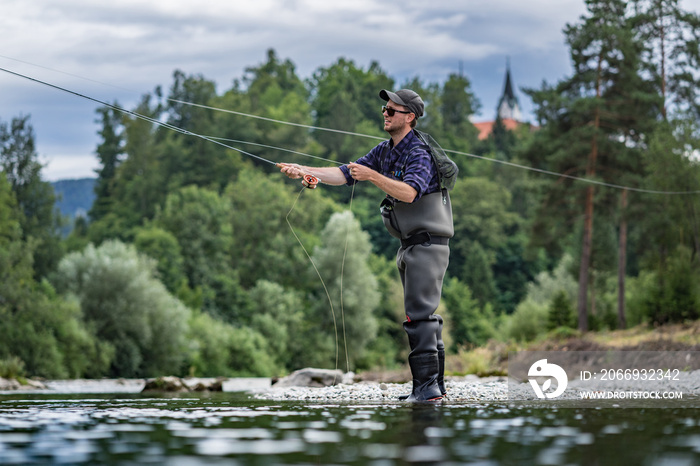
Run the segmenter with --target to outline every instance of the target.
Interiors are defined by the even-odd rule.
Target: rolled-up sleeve
[[[376,171],[381,172],[381,163],[380,156],[384,149],[384,146],[388,143],[384,142],[376,146],[366,155],[358,159],[355,163],[366,166]],[[347,185],[351,186],[357,182],[350,174],[350,171],[347,164],[339,167],[345,177]]]
[[[432,157],[429,152],[421,148],[414,149],[411,159],[406,167],[402,181],[412,187],[417,191],[416,200],[420,198],[428,189],[433,176],[432,163],[433,165]]]

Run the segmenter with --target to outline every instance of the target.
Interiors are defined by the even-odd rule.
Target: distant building
[[[505,80],[502,94],[498,102],[496,114],[502,121],[506,129],[510,131],[514,130],[522,124],[524,124],[521,110],[517,98],[515,94],[510,71],[510,63],[507,59]],[[479,131],[478,140],[486,140],[491,133],[495,120],[490,121],[472,123]]]
[[[503,121],[508,119],[518,121],[522,121],[522,115],[518,101],[513,89],[510,68],[509,60],[507,60],[506,73],[505,81],[502,95],[497,108],[497,114]]]

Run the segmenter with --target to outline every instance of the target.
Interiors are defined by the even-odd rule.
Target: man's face
[[[390,100],[385,105],[386,110],[383,111],[384,121],[384,130],[390,134],[392,134],[403,131],[406,126],[410,126],[410,121],[415,116],[411,113],[400,113],[403,112],[408,112],[408,110],[405,106],[397,104]],[[394,115],[390,117],[389,113],[394,113]]]

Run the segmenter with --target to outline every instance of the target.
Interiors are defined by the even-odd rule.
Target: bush
[[[528,298],[518,305],[514,313],[505,320],[501,333],[507,338],[520,342],[527,342],[535,339],[546,331],[546,327],[542,324],[546,322],[548,313],[546,305],[541,305]]]
[[[559,327],[565,327],[576,328],[576,323],[574,310],[568,295],[563,289],[555,295],[550,304],[548,310],[548,331]]]
[[[190,320],[190,329],[188,335],[188,340],[190,344],[188,357],[186,361],[191,376],[204,376],[208,377],[221,376],[269,376],[278,375],[283,370],[275,362],[272,356],[268,352],[269,347],[268,343],[260,333],[248,327],[237,327],[214,318],[205,312],[196,312]]]
[[[645,276],[645,286],[641,291],[640,296],[635,297],[634,304],[639,307],[650,323],[659,324],[697,320],[700,316],[700,297],[697,290],[697,285],[700,280],[700,272],[691,251],[684,247],[679,247],[660,269]]]
[[[83,322],[80,307],[76,302],[55,295],[49,283],[44,283],[25,288],[22,301],[14,311],[0,307],[0,358],[17,358],[22,361],[29,375],[56,379],[71,377],[87,377],[103,375],[114,353],[109,345],[99,341],[89,327]]]
[[[448,315],[448,325],[453,344],[450,351],[457,352],[458,347],[470,347],[483,345],[495,335],[495,328],[496,318],[488,303],[482,310],[477,300],[473,298],[470,288],[456,278],[450,278],[444,288],[444,300]]]
[[[563,291],[566,295],[571,303],[574,303],[577,298],[578,290],[578,283],[569,272],[573,259],[568,255],[564,255],[558,265],[551,273],[543,272],[537,275],[535,282],[528,285],[527,298],[539,305],[547,305],[558,294]]]
[[[178,373],[185,356],[185,336],[189,311],[182,303],[169,294],[161,282],[155,278],[155,261],[138,253],[133,246],[128,246],[118,241],[107,241],[98,248],[90,245],[83,251],[70,254],[60,262],[56,279],[58,289],[77,296],[85,319],[96,332],[97,337],[113,346],[116,358],[112,361],[109,376],[138,377]]]
[[[0,377],[8,379],[17,379],[25,377],[25,365],[23,361],[19,358],[15,356],[10,357],[5,359],[0,360]]]

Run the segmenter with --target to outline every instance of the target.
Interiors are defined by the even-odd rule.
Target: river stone
[[[19,380],[15,379],[0,378],[0,391],[23,390],[40,390],[48,388],[43,383],[37,380],[30,379],[26,379],[21,382]]]
[[[177,377],[171,376],[167,376],[165,377],[160,377],[153,379],[148,379],[142,392],[158,391],[161,392],[189,392],[190,388],[185,384],[183,380]]]
[[[293,372],[289,375],[280,379],[275,383],[274,387],[326,387],[338,384],[344,382],[344,373],[340,370],[335,370],[312,368],[305,368]]]
[[[219,392],[223,391],[223,384],[227,379],[223,377],[219,377],[214,380],[208,379],[199,379],[193,386],[191,383],[188,385],[193,391],[200,392],[208,392],[215,391]]]
[[[0,390],[7,390],[5,391],[14,390],[19,390],[21,387],[21,385],[17,380],[13,379],[0,378]]]

